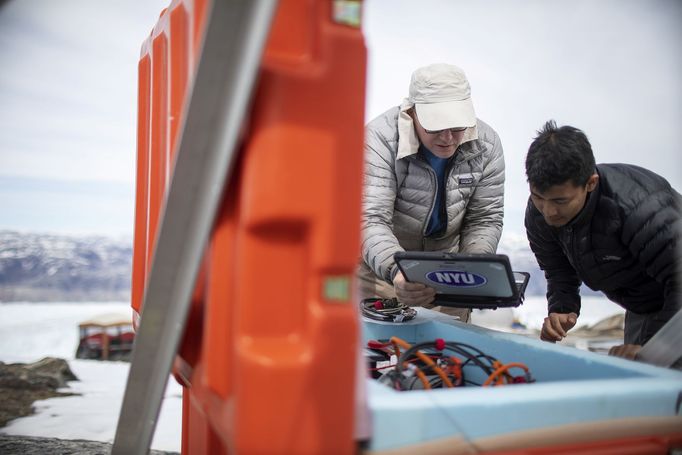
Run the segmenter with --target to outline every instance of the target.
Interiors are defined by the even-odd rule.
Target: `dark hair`
[[[545,123],[545,124],[531,144],[529,148],[525,163],[527,180],[531,186],[542,192],[555,185],[561,185],[570,180],[576,186],[585,186],[590,178],[595,172],[595,161],[591,146],[585,134],[579,129],[569,126],[558,127],[553,119]]]

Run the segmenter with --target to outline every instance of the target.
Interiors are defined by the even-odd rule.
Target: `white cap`
[[[412,75],[409,91],[409,102],[415,105],[416,112],[420,123],[424,129],[432,131],[461,127],[472,127],[476,125],[476,118],[471,98],[469,83],[463,70],[453,65],[439,63],[416,69]]]

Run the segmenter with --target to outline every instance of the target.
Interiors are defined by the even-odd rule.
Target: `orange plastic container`
[[[353,298],[354,272],[358,257],[363,157],[363,128],[366,50],[358,23],[341,14],[344,7],[359,12],[359,2],[332,2],[325,0],[284,0],[279,3],[261,65],[250,114],[243,125],[243,140],[231,180],[223,191],[223,200],[205,257],[174,373],[183,386],[183,454],[263,453],[355,453],[354,427],[356,367],[359,320]],[[139,67],[138,156],[132,306],[139,314],[164,199],[172,174],[173,154],[187,91],[197,61],[207,4],[203,1],[177,1],[164,11],[143,47]]]
[[[172,171],[173,155],[181,123],[187,88],[200,50],[202,29],[207,4],[206,0],[175,0],[161,15],[150,35],[142,44],[141,55],[138,65],[138,109],[136,194],[132,289],[132,307],[138,314],[141,310],[142,301],[147,274],[151,261],[162,207]]]

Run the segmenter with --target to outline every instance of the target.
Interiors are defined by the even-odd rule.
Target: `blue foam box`
[[[614,447],[626,446],[630,440],[646,438],[682,438],[682,372],[553,344],[516,334],[500,332],[461,323],[452,318],[430,310],[420,309],[417,318],[409,322],[396,324],[363,319],[363,340],[384,340],[396,336],[412,344],[439,339],[470,344],[505,363],[522,362],[528,366],[536,382],[529,384],[514,384],[497,387],[482,387],[472,386],[444,389],[397,391],[372,379],[366,381],[370,437],[367,449],[394,453],[469,453],[473,450],[488,451],[587,444],[610,444]]]

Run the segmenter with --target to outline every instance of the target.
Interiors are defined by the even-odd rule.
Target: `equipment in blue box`
[[[369,423],[373,433],[366,448],[378,452],[404,446],[414,451],[429,448],[430,453],[467,453],[474,448],[480,452],[513,453],[534,444],[539,448],[535,453],[590,453],[598,439],[605,446],[618,451],[629,445],[633,447],[632,453],[641,453],[649,443],[658,448],[676,446],[682,425],[682,373],[551,343],[513,333],[500,332],[460,322],[442,313],[418,307],[414,319],[399,324],[363,317],[363,345],[368,374],[366,381]]]
[[[420,389],[447,388],[470,386],[494,386],[534,382],[529,369],[525,364],[518,362],[503,363],[498,359],[469,344],[440,338],[430,341],[412,344],[395,336],[386,341],[371,340],[367,341],[368,357],[368,367],[373,377],[381,383],[400,391]]]

